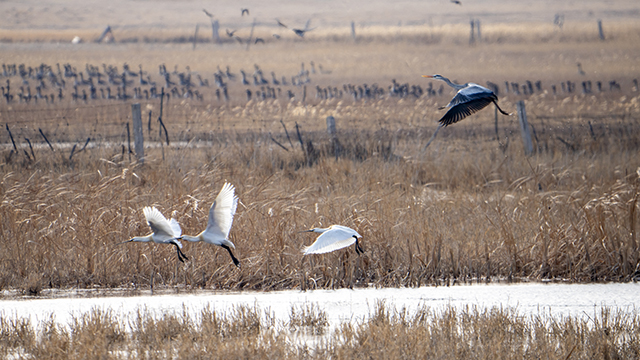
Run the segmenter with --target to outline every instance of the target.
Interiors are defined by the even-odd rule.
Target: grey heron
[[[450,102],[445,106],[439,109],[450,108],[439,121],[439,125],[431,138],[425,146],[425,149],[435,137],[440,128],[453,124],[481,110],[490,104],[493,103],[500,112],[505,115],[511,115],[501,109],[497,103],[498,98],[494,92],[487,88],[474,83],[456,84],[452,82],[447,78],[440,75],[422,75],[422,77],[441,80],[458,91]]]

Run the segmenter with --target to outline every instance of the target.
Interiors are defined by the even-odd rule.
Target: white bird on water
[[[237,206],[238,198],[235,194],[235,189],[233,185],[225,182],[216,199],[210,207],[208,222],[206,229],[196,236],[183,235],[181,239],[193,242],[203,241],[207,243],[220,246],[228,251],[235,265],[240,266],[238,259],[232,253],[231,248],[235,249],[234,245],[228,238]]]
[[[311,246],[304,247],[302,251],[304,255],[313,254],[321,254],[330,252],[347,247],[355,243],[355,250],[358,255],[364,253],[358,242],[358,239],[363,237],[351,228],[339,225],[332,225],[327,228],[315,228],[301,232],[313,232],[321,234]]]
[[[188,259],[181,250],[182,246],[179,240],[181,236],[181,229],[179,224],[176,219],[167,220],[157,208],[153,207],[144,207],[143,210],[148,226],[152,229],[153,233],[146,236],[141,236],[135,237],[122,243],[133,242],[147,242],[152,241],[156,243],[175,245],[177,250],[178,258],[181,262]]]

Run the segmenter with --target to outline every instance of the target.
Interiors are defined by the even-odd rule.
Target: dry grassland
[[[637,233],[640,186],[640,94],[634,79],[640,78],[640,36],[636,1],[581,1],[581,7],[557,1],[520,2],[468,1],[460,8],[446,1],[426,5],[422,2],[352,2],[350,9],[330,0],[321,11],[304,2],[276,2],[267,9],[252,0],[245,2],[259,20],[254,36],[264,37],[265,44],[242,45],[228,38],[213,45],[201,1],[130,1],[40,3],[0,1],[6,19],[0,30],[0,63],[31,66],[65,64],[84,72],[86,64],[141,67],[160,85],[158,66],[201,74],[212,86],[197,88],[204,100],[170,97],[162,109],[171,144],[158,132],[159,99],[72,100],[72,79],[67,79],[65,98],[52,103],[0,99],[0,121],[12,131],[17,153],[5,128],[0,131],[0,287],[4,294],[39,295],[48,288],[149,289],[299,289],[440,284],[503,280],[588,282],[638,280],[640,255]],[[137,313],[126,317],[101,309],[78,315],[66,327],[51,319],[35,324],[23,318],[0,317],[0,357],[5,358],[419,358],[635,358],[638,353],[638,313],[603,310],[588,320],[539,316],[523,317],[513,309],[396,311],[379,303],[369,320],[340,326],[330,334],[324,311],[312,307],[293,309],[288,323],[277,323],[265,309],[240,307],[225,316],[205,307],[199,315]],[[425,153],[422,149],[453,92],[416,96],[317,99],[316,88],[374,85],[387,90],[393,81],[428,87],[420,75],[435,73],[484,85],[488,80],[501,86],[500,107],[514,112],[518,100],[524,100],[534,137],[535,154],[525,156],[516,117],[499,117],[497,134],[491,107],[442,131]],[[231,234],[242,268],[236,269],[223,249],[200,243],[185,243],[186,264],[179,263],[171,247],[154,244],[116,244],[149,231],[140,209],[151,205],[178,219],[185,233],[194,234],[205,228],[208,209],[225,180],[234,184],[240,201]],[[229,79],[229,101],[216,99],[212,75],[219,68],[252,72],[256,63],[268,74],[291,78],[312,61],[332,72],[312,74],[303,103],[303,86],[284,86],[278,99],[257,100],[254,88]],[[297,231],[335,223],[351,226],[363,235],[364,255],[358,257],[352,249],[303,258],[299,250],[315,238]],[[126,132],[133,101],[142,103],[146,158],[142,165],[127,151]],[[247,39],[252,20],[241,18],[234,2],[215,9],[224,29],[237,27],[239,36]],[[543,89],[527,96],[504,92],[504,81],[523,83],[540,81]],[[302,39],[272,23],[275,16],[296,27],[311,17],[314,29]],[[482,40],[469,46],[469,18],[482,14]],[[116,44],[92,44],[107,23],[114,27]],[[2,75],[0,86],[10,79],[12,95],[37,85]],[[325,118],[334,115],[338,128],[337,141],[327,136]],[[550,24],[555,13],[569,14],[562,30]],[[606,41],[598,40],[595,18],[604,18]],[[357,42],[350,37],[349,21],[357,22]],[[196,22],[201,28],[195,50],[191,42]],[[581,93],[582,81],[592,81],[594,92]],[[568,81],[577,85],[571,94],[560,89]],[[68,44],[75,35],[86,40],[79,46]],[[52,141],[53,152],[40,134],[40,129]],[[252,101],[246,101],[246,88],[255,93]],[[325,334],[312,348],[307,342]],[[604,91],[594,91],[599,80]],[[44,95],[58,91],[49,86]],[[578,61],[586,74],[578,74]]]
[[[222,314],[205,307],[197,317],[186,313],[168,313],[158,316],[142,310],[129,316],[116,315],[112,310],[96,309],[73,318],[68,326],[63,326],[50,319],[43,320],[37,327],[27,319],[0,319],[0,355],[6,358],[75,359],[147,359],[151,358],[194,359],[218,358],[341,359],[395,359],[418,358],[456,359],[465,358],[496,359],[552,359],[635,358],[639,351],[640,318],[637,313],[622,313],[604,309],[597,312],[589,320],[573,318],[559,319],[544,315],[525,317],[510,309],[479,310],[473,307],[462,310],[451,308],[438,310],[422,307],[414,311],[392,309],[383,303],[375,305],[369,320],[343,324],[330,333],[325,312],[312,306],[292,309],[289,321],[280,322],[258,307],[239,307],[229,314]]]
[[[639,94],[631,80],[639,78],[640,33],[636,25],[623,23],[607,28],[609,40],[599,41],[593,25],[567,24],[562,32],[550,25],[487,24],[480,43],[468,46],[468,25],[363,28],[355,44],[347,31],[319,30],[305,38],[255,45],[250,48],[229,42],[220,45],[176,43],[170,28],[155,41],[71,45],[58,43],[60,33],[5,29],[0,37],[11,40],[0,45],[3,64],[70,64],[82,72],[86,65],[140,65],[159,82],[158,65],[196,72],[210,80],[212,87],[200,89],[205,100],[171,98],[162,110],[172,145],[163,145],[158,130],[159,99],[141,100],[147,146],[144,166],[124,151],[132,100],[73,101],[70,96],[54,104],[0,103],[0,118],[12,131],[20,149],[14,153],[8,133],[2,129],[0,163],[0,287],[37,295],[43,288],[102,287],[146,288],[153,286],[182,288],[251,289],[330,288],[364,286],[413,286],[461,281],[517,280],[626,281],[637,278],[640,256],[637,236],[640,157]],[[447,88],[442,95],[403,98],[387,97],[355,101],[350,96],[326,100],[315,98],[315,86],[343,88],[343,84],[377,84],[386,91],[393,78],[402,83],[427,85],[419,75],[436,72],[462,81],[493,82],[503,87],[504,82],[542,81],[544,90],[528,96],[501,93],[501,107],[514,111],[517,100],[525,100],[534,135],[535,155],[524,156],[516,117],[500,117],[497,140],[491,108],[444,130],[426,153],[421,151],[452,93]],[[150,205],[179,220],[185,233],[196,233],[205,227],[208,208],[225,180],[234,184],[241,201],[231,234],[243,267],[236,269],[223,250],[203,244],[184,244],[189,263],[179,263],[170,247],[151,244],[115,244],[148,231],[140,209]],[[258,64],[266,72],[290,77],[311,61],[333,72],[313,76],[303,104],[303,87],[288,86],[296,98],[246,101],[245,87],[229,80],[230,101],[216,100],[211,73],[228,66],[237,74]],[[365,255],[358,257],[349,249],[321,256],[302,257],[299,250],[314,239],[297,231],[337,223],[353,227],[362,235]],[[332,114],[338,121],[340,152],[325,133],[325,117]],[[580,81],[602,81],[605,91],[581,94]],[[574,93],[562,93],[559,85],[566,80],[579,84]],[[54,152],[43,142],[39,128],[53,141]],[[582,62],[586,75],[578,75],[575,62]],[[296,136],[296,123],[300,129],[304,152]],[[134,31],[128,38],[151,36]],[[86,149],[78,152],[87,138],[92,139]],[[31,152],[24,138],[37,145]],[[614,79],[621,90],[608,88]],[[146,129],[150,111],[152,130]],[[13,78],[13,90],[21,85]]]

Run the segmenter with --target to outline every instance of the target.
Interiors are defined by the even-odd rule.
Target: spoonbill
[[[347,247],[355,243],[355,250],[358,255],[364,253],[358,242],[358,239],[363,237],[352,229],[348,227],[339,225],[332,225],[327,228],[314,228],[301,232],[313,232],[321,234],[312,245],[303,248],[302,251],[304,255],[313,254],[319,254],[326,253]]]
[[[156,243],[175,245],[177,250],[178,258],[181,262],[188,259],[182,251],[181,252],[182,245],[179,240],[181,237],[181,229],[179,224],[176,219],[167,220],[161,212],[156,207],[144,207],[143,210],[148,226],[152,229],[153,233],[146,236],[138,236],[124,242],[122,243],[135,242],[147,242],[152,241]]]
[[[206,229],[196,236],[183,235],[181,239],[193,242],[203,241],[207,243],[220,246],[228,251],[234,263],[237,267],[241,266],[238,260],[232,253],[231,248],[235,249],[234,245],[228,238],[237,206],[238,198],[235,194],[235,187],[229,183],[225,183],[210,208],[209,212],[208,223]]]

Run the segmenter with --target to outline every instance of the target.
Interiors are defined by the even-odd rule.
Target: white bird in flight
[[[175,245],[177,250],[178,258],[181,262],[188,259],[181,250],[182,246],[179,240],[181,236],[181,229],[179,224],[176,219],[167,220],[157,208],[153,207],[144,207],[143,210],[148,226],[152,229],[153,233],[146,236],[138,236],[122,243],[133,242],[147,242],[152,241],[156,243]]]
[[[358,239],[363,237],[351,228],[339,225],[332,225],[327,228],[315,228],[301,232],[313,232],[321,234],[311,246],[304,247],[302,251],[304,255],[313,254],[321,254],[330,252],[347,247],[355,243],[355,250],[358,255],[364,253],[358,242]]]
[[[210,207],[208,222],[206,229],[196,236],[183,235],[181,239],[193,242],[203,241],[207,243],[220,246],[228,251],[235,265],[240,266],[238,259],[232,253],[231,248],[235,249],[234,244],[228,240],[229,233],[232,225],[234,215],[236,211],[238,201],[238,197],[234,193],[235,189],[233,185],[225,182],[216,199]]]

